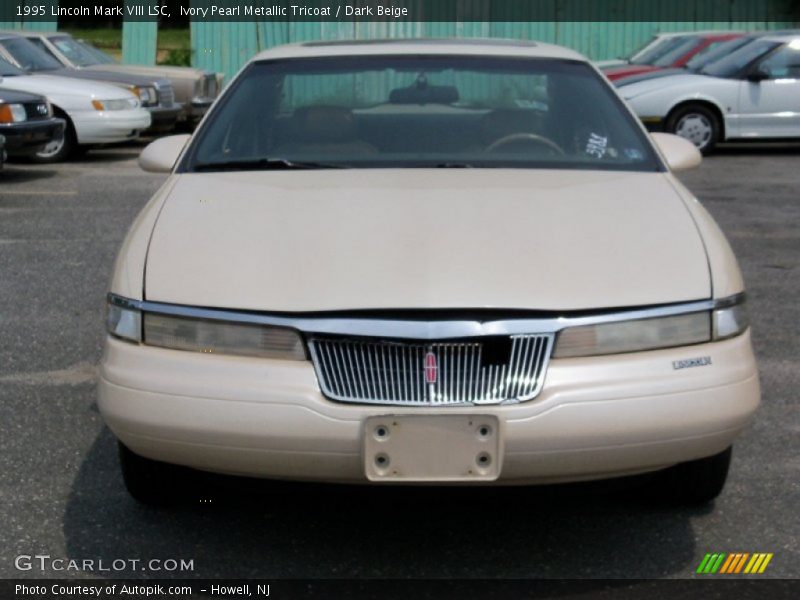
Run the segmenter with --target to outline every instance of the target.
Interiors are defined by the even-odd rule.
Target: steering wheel
[[[513,133],[505,136],[497,140],[486,148],[486,152],[495,152],[502,147],[516,142],[531,143],[546,147],[559,155],[565,154],[562,148],[552,140],[543,136],[531,133]]]

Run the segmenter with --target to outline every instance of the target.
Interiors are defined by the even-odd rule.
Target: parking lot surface
[[[0,449],[0,577],[370,577],[595,577],[691,577],[706,552],[774,552],[766,577],[800,576],[800,442],[800,332],[800,175],[797,146],[755,147],[728,147],[681,177],[717,219],[737,253],[747,282],[754,341],[761,371],[763,403],[756,421],[736,443],[729,484],[714,505],[701,509],[678,509],[645,502],[617,484],[518,489],[402,489],[268,484],[211,478],[195,504],[170,510],[145,509],[126,494],[118,468],[115,441],[103,424],[95,404],[96,367],[102,349],[104,295],[114,255],[133,217],[165,178],[141,172],[135,162],[139,147],[125,147],[93,152],[77,162],[56,166],[8,165],[0,174]],[[192,572],[143,571],[16,570],[15,556],[35,554],[74,560],[155,559],[193,560]]]

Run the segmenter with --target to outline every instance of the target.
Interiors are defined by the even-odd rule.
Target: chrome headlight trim
[[[305,333],[425,340],[468,338],[473,337],[543,333],[557,333],[569,327],[574,327],[712,311],[737,305],[744,301],[744,293],[726,299],[693,301],[647,308],[616,310],[587,315],[485,321],[471,320],[432,320],[390,319],[322,316],[318,317],[274,315],[250,311],[239,311],[127,299],[113,294],[108,294],[108,302],[114,305],[154,313],[191,318],[266,325],[292,329]]]
[[[712,335],[714,340],[722,340],[737,336],[744,332],[749,326],[749,317],[746,304],[746,298],[744,293],[724,299],[717,304],[712,314]]]
[[[131,306],[118,303],[109,302],[107,305],[106,320],[106,327],[109,334],[115,337],[128,341],[138,343],[142,341],[142,326],[141,319],[142,315],[141,310]]]

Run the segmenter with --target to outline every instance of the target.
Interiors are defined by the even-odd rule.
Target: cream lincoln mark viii
[[[758,379],[745,312],[743,281],[730,247],[713,219],[670,172],[698,165],[701,156],[688,141],[666,134],[649,136],[597,70],[573,51],[543,44],[496,41],[398,41],[313,43],[275,48],[256,56],[230,84],[194,135],[161,138],[143,151],[139,163],[147,170],[172,173],[132,226],[117,260],[108,297],[108,332],[99,387],[99,408],[119,442],[124,479],[131,494],[144,502],[168,501],[175,475],[189,469],[267,478],[384,484],[525,484],[588,480],[663,470],[652,478],[677,501],[702,502],[715,497],[724,485],[734,439],[750,420],[760,400]]]

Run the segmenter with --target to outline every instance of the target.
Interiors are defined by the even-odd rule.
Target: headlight
[[[106,322],[108,332],[112,335],[130,341],[137,342],[141,342],[141,312],[136,309],[121,306],[114,304],[109,304],[107,310],[107,317]]]
[[[150,313],[144,314],[144,344],[174,349],[208,353],[237,355],[289,360],[307,360],[302,339],[296,331],[290,329],[259,325],[179,317]]]
[[[154,87],[142,87],[132,86],[129,90],[138,97],[142,105],[146,106],[156,104],[157,102],[157,93]]]
[[[744,303],[744,295],[742,294],[718,302],[714,310],[667,316],[565,328],[558,335],[553,356],[559,358],[616,354],[690,345],[728,338],[743,333],[748,326]]]
[[[0,123],[12,123],[25,121],[27,120],[27,116],[25,108],[22,104],[18,104],[0,104]]]
[[[720,340],[736,336],[744,332],[749,325],[749,321],[744,294],[743,294],[718,302],[718,307],[713,312],[713,319],[712,323],[713,331],[713,339]]]
[[[128,110],[133,109],[139,106],[139,101],[134,98],[124,98],[122,99],[100,100],[92,100],[92,106],[98,111],[109,111]]]

